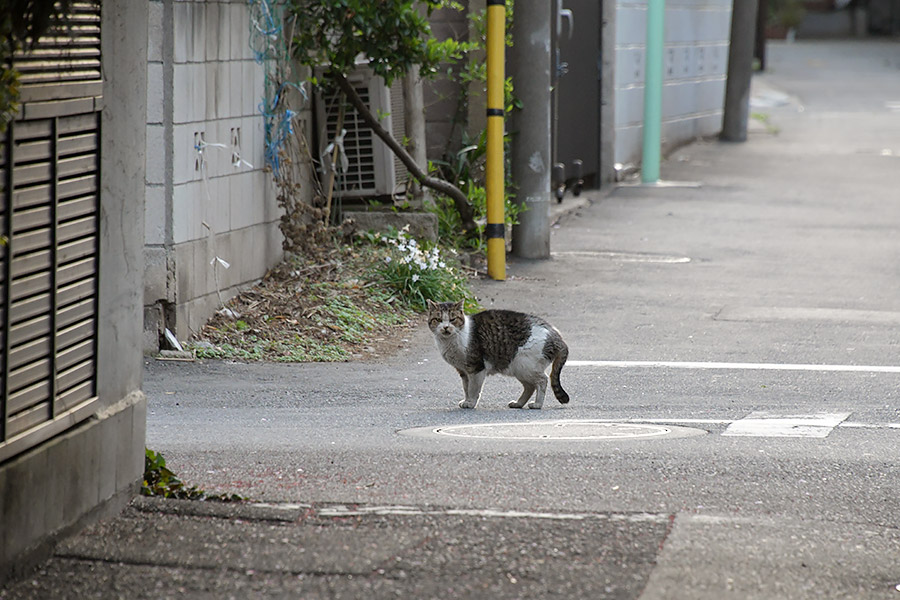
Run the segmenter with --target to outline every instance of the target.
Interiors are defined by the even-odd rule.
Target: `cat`
[[[444,360],[456,369],[462,380],[465,396],[458,406],[462,408],[475,408],[479,401],[485,377],[492,374],[501,374],[514,377],[522,383],[524,389],[519,398],[507,405],[511,408],[523,408],[533,395],[529,408],[538,409],[542,407],[548,383],[546,368],[552,363],[549,383],[556,398],[561,404],[569,403],[569,397],[560,384],[560,372],[568,357],[568,348],[557,329],[539,317],[507,310],[488,310],[469,316],[465,315],[462,301],[438,303],[428,300],[428,326],[434,335],[436,344]]]

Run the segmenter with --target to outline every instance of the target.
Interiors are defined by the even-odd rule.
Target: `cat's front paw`
[[[513,402],[509,402],[508,407],[510,408],[519,409],[523,408],[523,407],[525,403],[524,402],[520,403],[517,401],[511,401]]]
[[[458,407],[465,409],[474,409],[476,406],[477,402],[471,402],[465,399],[458,403]]]

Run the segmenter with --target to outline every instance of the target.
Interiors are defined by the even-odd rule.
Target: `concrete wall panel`
[[[667,149],[689,141],[699,135],[709,135],[719,130],[709,124],[721,119],[730,31],[731,5],[730,0],[669,0],[666,4],[663,64],[664,72],[663,100],[662,147]],[[643,91],[645,61],[647,1],[643,0],[619,0],[616,5],[615,120],[615,162],[620,163],[638,163],[642,155]]]
[[[153,55],[148,52],[148,61],[155,56],[163,57],[150,80],[156,87],[147,95],[154,106],[163,106],[162,133],[152,131],[148,151],[171,140],[171,152],[151,156],[149,183],[157,184],[165,191],[162,205],[167,212],[162,219],[153,211],[153,243],[163,237],[168,259],[165,286],[160,271],[152,269],[153,282],[148,280],[146,298],[149,306],[162,289],[175,290],[176,318],[188,320],[171,325],[183,339],[195,325],[210,317],[211,301],[193,301],[211,295],[218,297],[206,258],[210,233],[217,239],[235,229],[271,225],[279,219],[269,174],[263,173],[265,142],[262,117],[257,110],[265,93],[264,66],[255,62],[250,46],[250,13],[245,2],[178,0],[158,3],[162,8],[162,23],[148,25]],[[274,228],[278,252],[264,252],[265,260],[250,260],[251,268],[237,267],[227,273],[229,288],[260,277],[280,258],[280,233]],[[223,258],[236,266],[247,260],[248,252],[237,247]],[[156,228],[160,222],[167,228],[161,236]],[[159,323],[147,323],[148,332],[158,328]],[[172,82],[170,90],[163,83],[168,76]],[[234,166],[234,155],[245,161]],[[236,273],[247,273],[247,279],[240,279]],[[161,311],[148,311],[147,315],[158,315]],[[154,206],[160,206],[154,191]],[[208,144],[199,152],[196,145]],[[173,287],[167,280],[177,280]]]

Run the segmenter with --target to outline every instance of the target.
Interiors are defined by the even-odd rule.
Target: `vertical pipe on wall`
[[[505,0],[487,0],[487,49],[487,130],[486,171],[487,221],[486,225],[488,273],[490,277],[496,280],[504,280],[506,276],[505,268],[504,189],[503,135],[504,131],[505,29]]]
[[[660,172],[662,87],[663,83],[663,52],[664,38],[665,0],[649,0],[647,14],[644,102],[643,147],[641,178],[643,183],[653,183],[658,181]]]

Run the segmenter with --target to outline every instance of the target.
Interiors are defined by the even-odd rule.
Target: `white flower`
[[[418,281],[419,279],[419,275],[417,274],[413,274],[412,277],[412,282],[414,283]]]
[[[385,263],[390,263],[392,260],[393,259],[389,256],[385,257]]]

